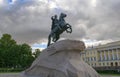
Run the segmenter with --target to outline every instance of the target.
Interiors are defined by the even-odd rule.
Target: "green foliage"
[[[35,53],[34,51],[33,55],[36,59],[40,54],[42,52],[38,49],[35,49]]]
[[[98,73],[103,74],[119,74],[120,76],[120,71],[118,70],[96,70]]]
[[[34,59],[35,59],[32,55],[32,51],[31,47],[27,44],[25,44],[25,43],[20,45],[16,43],[17,42],[13,39],[12,39],[11,35],[7,34],[3,34],[3,35],[0,40],[0,68],[25,68],[29,67]]]

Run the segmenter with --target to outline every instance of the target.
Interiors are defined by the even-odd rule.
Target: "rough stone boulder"
[[[26,77],[100,77],[94,69],[90,66],[81,60],[80,53],[81,52],[85,49],[85,46],[83,42],[82,41],[70,40],[62,40],[64,41],[60,41],[53,44],[49,46],[49,47],[42,51],[42,52],[33,63],[30,68],[29,68],[23,72],[23,75]]]

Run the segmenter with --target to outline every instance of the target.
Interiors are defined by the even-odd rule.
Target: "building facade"
[[[82,59],[87,63],[97,70],[120,70],[120,41],[116,41],[118,42],[114,42],[103,45],[101,45],[94,47],[85,49],[81,54]]]

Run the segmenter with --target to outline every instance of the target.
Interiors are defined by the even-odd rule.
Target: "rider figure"
[[[52,23],[51,31],[52,30],[58,25],[58,22],[57,15],[55,15],[51,17]]]
[[[58,21],[57,16],[58,15],[55,15],[51,17],[52,23],[51,31],[55,31],[55,27],[58,27],[61,31],[63,27],[65,23],[66,23],[64,18],[68,15],[65,14],[63,13],[62,12],[60,16]]]

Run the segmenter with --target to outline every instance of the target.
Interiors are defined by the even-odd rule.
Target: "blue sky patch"
[[[36,43],[32,45],[32,48],[46,48],[47,46],[48,45],[44,43],[38,44]]]
[[[8,3],[11,3],[12,1],[13,0],[8,0]]]

